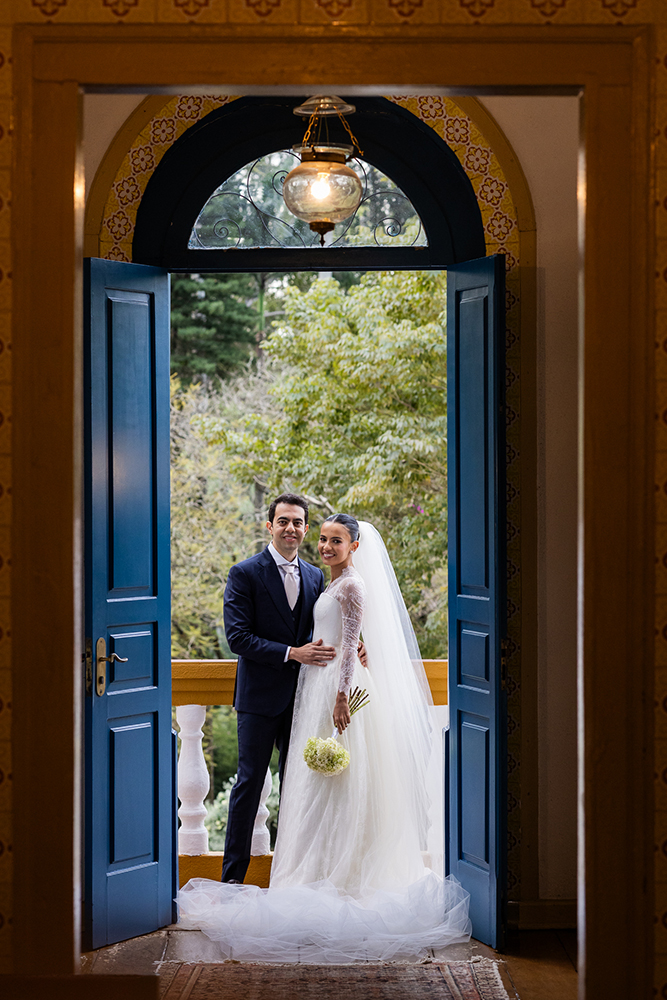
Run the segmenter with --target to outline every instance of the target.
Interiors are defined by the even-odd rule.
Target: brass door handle
[[[98,696],[104,695],[106,688],[106,663],[115,661],[120,662],[128,662],[128,658],[121,657],[113,651],[110,655],[106,655],[106,639],[102,637],[97,640],[96,647],[96,681],[95,685]]]

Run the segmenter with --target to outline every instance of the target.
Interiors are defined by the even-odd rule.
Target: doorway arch
[[[455,154],[436,132],[406,110],[382,97],[356,98],[355,131],[362,137],[365,160],[388,175],[410,199],[426,228],[428,247],[327,248],[324,255],[320,250],[290,248],[285,256],[274,248],[234,250],[188,250],[188,240],[200,210],[219,184],[254,159],[290,147],[300,139],[301,125],[292,112],[297,101],[289,97],[243,97],[208,114],[172,144],[151,176],[137,211],[132,261],[177,270],[241,269],[250,270],[277,268],[326,270],[405,267],[433,268],[481,257],[486,253],[482,217],[471,182]]]
[[[521,541],[535,532],[536,504],[531,484],[535,481],[535,458],[529,443],[535,420],[535,397],[530,377],[522,379],[522,359],[534,356],[536,331],[534,292],[536,236],[535,213],[529,187],[517,156],[504,133],[482,103],[474,97],[396,96],[378,99],[400,109],[455,154],[472,187],[483,223],[486,253],[504,253],[506,258],[506,320],[507,562],[508,566],[507,651],[508,737],[508,890],[510,901],[523,899],[522,884],[527,852],[522,845],[522,831],[537,829],[537,784],[531,768],[522,768],[522,742],[536,739],[536,709],[533,684],[522,684],[523,663],[530,672],[535,661],[537,644],[535,594],[522,588],[523,575],[535,577],[534,552]],[[85,254],[120,261],[133,261],[137,217],[152,181],[173,148],[224,108],[230,109],[247,99],[231,96],[178,96],[167,98],[156,95],[145,98],[123,125],[99,166],[86,205]],[[288,145],[300,136],[300,126],[290,111],[299,101],[298,97],[283,98],[293,130]],[[211,193],[214,183],[201,199],[200,206]],[[268,106],[269,100],[256,98],[254,102]],[[239,252],[241,261],[248,261],[246,250]],[[205,270],[200,263],[187,269]],[[362,98],[352,99],[361,110]]]
[[[475,97],[411,96],[389,95],[386,99],[414,116],[446,142],[456,155],[473,187],[483,221],[487,254],[504,253],[507,258],[507,281],[517,295],[520,268],[532,268],[535,263],[535,213],[528,184],[517,157],[503,132],[487,109]],[[84,255],[131,262],[137,213],[145,191],[162,159],[177,140],[212,112],[241,98],[234,96],[178,96],[170,98],[154,95],[144,99],[123,124],[101,160],[86,199]]]

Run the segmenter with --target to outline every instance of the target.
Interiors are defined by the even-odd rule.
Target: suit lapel
[[[280,614],[289,626],[294,630],[294,622],[291,610],[288,603],[281,574],[267,547],[263,552],[259,565],[259,574],[263,584]]]

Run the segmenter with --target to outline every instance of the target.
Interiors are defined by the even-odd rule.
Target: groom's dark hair
[[[306,524],[308,524],[309,512],[308,502],[302,496],[290,493],[284,493],[273,500],[269,507],[268,516],[269,522],[273,523],[275,516],[276,509],[278,504],[282,503],[295,506],[300,506],[304,511],[304,519]]]

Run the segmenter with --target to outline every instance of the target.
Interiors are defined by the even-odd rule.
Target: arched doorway
[[[296,141],[292,100],[244,98],[207,116],[173,144],[152,176],[138,209],[131,265],[91,261],[87,270],[89,442],[106,440],[106,460],[100,463],[99,444],[88,451],[88,635],[97,637],[104,629],[112,656],[116,647],[137,661],[139,673],[114,673],[109,692],[101,679],[100,638],[96,646],[96,683],[88,688],[87,737],[89,750],[88,801],[98,804],[89,814],[87,848],[90,941],[117,940],[164,923],[168,891],[167,852],[159,859],[153,847],[158,820],[158,839],[168,839],[164,807],[171,785],[165,694],[168,670],[164,649],[164,588],[156,584],[165,572],[164,395],[160,382],[164,356],[165,285],[159,276],[166,271],[330,270],[447,268],[452,277],[448,315],[449,367],[450,593],[457,595],[450,605],[450,710],[454,715],[449,737],[449,867],[470,890],[475,936],[495,946],[502,939],[505,905],[505,699],[501,671],[501,645],[505,639],[504,338],[504,258],[484,259],[484,227],[472,185],[449,146],[411,115],[382,98],[364,98],[357,127],[364,139],[366,161],[398,183],[420,217],[426,235],[425,246],[279,247],[260,245],[242,249],[201,248],[191,245],[197,219],[219,184],[252,160],[273,153]],[[109,859],[107,829],[121,831],[127,816],[145,805],[152,785],[154,802],[132,843],[117,833],[122,853]],[[128,626],[128,601],[153,600],[153,607]],[[128,902],[140,898],[145,904],[141,921],[124,926]],[[148,777],[134,799],[128,768],[130,762]],[[143,509],[146,552],[127,514]],[[122,717],[109,708],[108,694],[125,694]],[[157,700],[146,705],[146,679],[152,677]],[[134,475],[127,476],[129,438]],[[124,465],[124,474],[114,476],[116,465]]]
[[[534,537],[537,514],[535,457],[531,448],[531,431],[536,419],[532,361],[536,347],[535,285],[536,223],[531,193],[516,152],[483,103],[472,97],[388,95],[387,103],[409,113],[453,151],[471,183],[483,221],[486,254],[502,253],[506,260],[506,393],[505,430],[507,445],[507,622],[508,644],[506,651],[508,722],[508,895],[512,902],[538,896],[532,871],[537,867],[537,837],[525,833],[537,829],[538,783],[530,762],[522,760],[526,746],[536,743],[537,710],[532,675],[538,654],[536,588],[522,581],[535,579],[538,553],[523,539]],[[155,95],[145,98],[124,123],[97,168],[86,205],[84,254],[127,263],[134,259],[133,243],[138,210],[153,176],[173,145],[217,111],[242,99],[227,95],[187,95],[170,97]],[[301,135],[290,114],[295,136]]]

